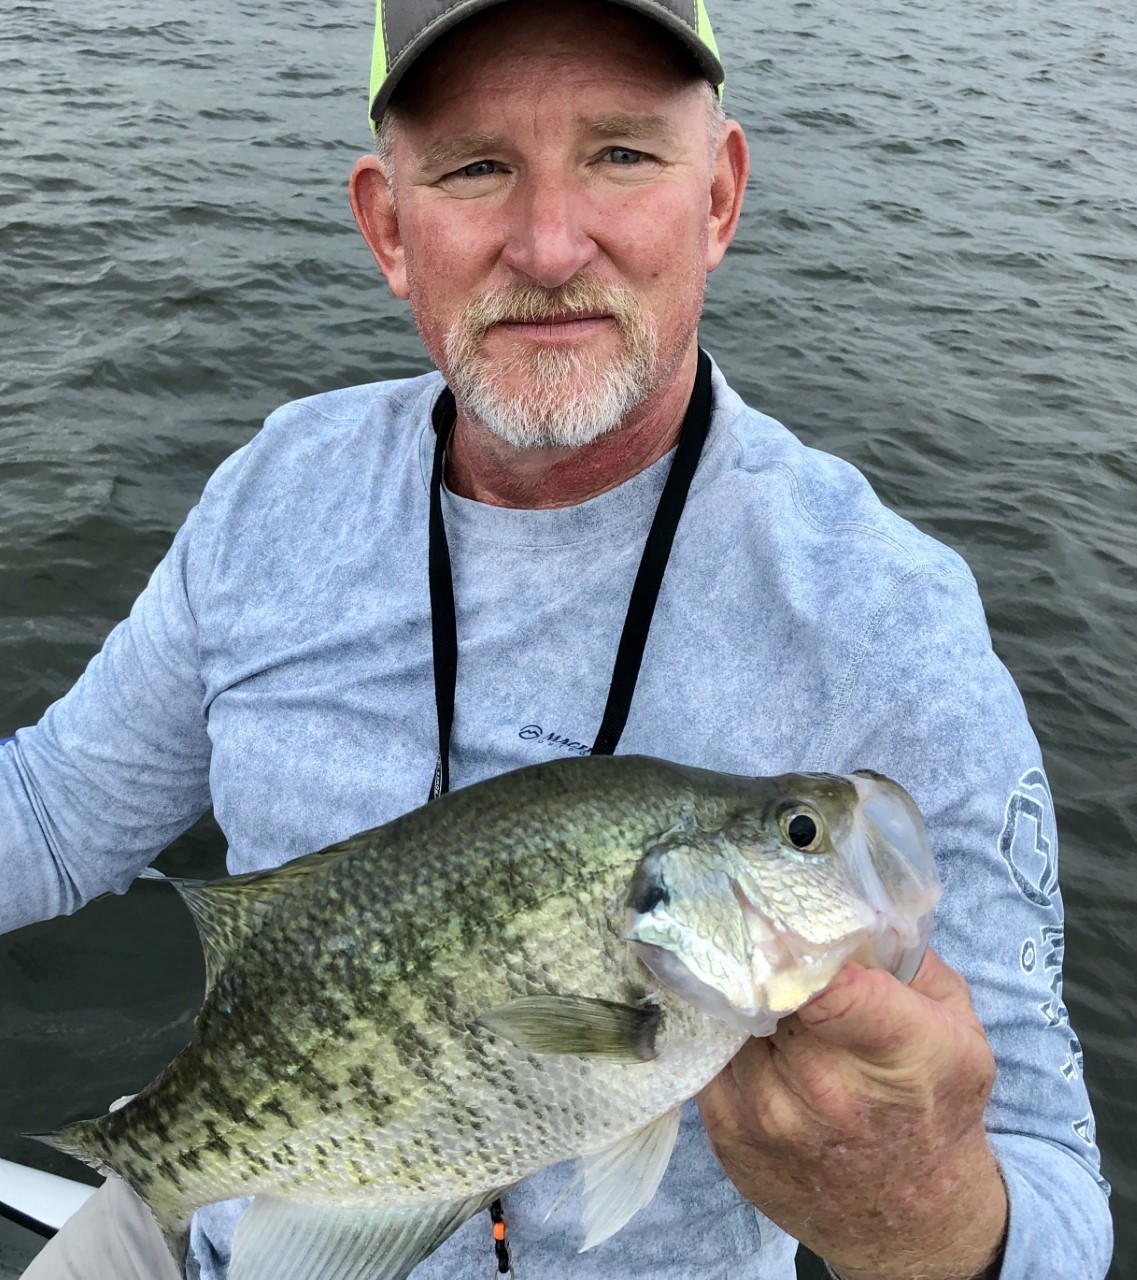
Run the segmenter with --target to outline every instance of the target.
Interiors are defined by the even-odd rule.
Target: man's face
[[[679,371],[693,347],[708,272],[726,247],[708,243],[715,161],[707,88],[654,24],[613,6],[580,0],[547,4],[520,0],[466,21],[423,58],[400,93],[391,158],[398,249],[386,276],[397,295],[409,298],[423,341],[466,413],[518,447],[584,444],[618,425]]]

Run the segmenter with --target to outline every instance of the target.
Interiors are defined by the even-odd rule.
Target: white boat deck
[[[94,1189],[88,1185],[0,1158],[0,1205],[55,1228],[59,1227],[86,1201]],[[12,1280],[20,1275],[43,1245],[44,1236],[0,1213],[0,1280]]]

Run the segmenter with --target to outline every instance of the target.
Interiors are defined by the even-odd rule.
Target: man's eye
[[[634,149],[619,147],[613,147],[608,151],[609,160],[618,165],[635,165],[645,160],[645,153]]]
[[[458,174],[463,177],[476,178],[492,176],[496,169],[495,161],[483,160],[468,164],[459,170]]]

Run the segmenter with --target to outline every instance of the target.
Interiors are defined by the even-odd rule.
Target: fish
[[[827,986],[850,957],[911,980],[926,949],[940,884],[926,830],[914,802],[899,784],[872,772],[746,777],[636,756],[590,756],[536,764],[455,791],[370,831],[268,870],[208,882],[174,881],[199,927],[206,965],[206,994],[189,1044],[141,1093],[100,1118],[75,1122],[40,1139],[126,1181],[149,1206],[179,1267],[184,1267],[192,1212],[212,1202],[253,1195],[233,1235],[230,1280],[263,1280],[302,1273],[313,1280],[401,1280],[465,1221],[533,1173],[570,1158],[579,1160],[584,1249],[609,1238],[654,1195],[675,1143],[681,1107],[725,1066],[749,1036],[761,1036]]]

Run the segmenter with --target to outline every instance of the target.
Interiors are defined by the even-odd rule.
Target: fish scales
[[[817,821],[845,839],[860,785],[847,778],[747,779],[635,757],[598,757],[535,766],[458,791],[383,826],[280,868],[207,886],[208,911],[192,889],[183,891],[202,929],[211,981],[189,1045],[154,1082],[117,1112],[64,1130],[56,1144],[119,1173],[147,1200],[173,1245],[195,1207],[251,1193],[325,1206],[392,1209],[464,1201],[569,1157],[605,1151],[666,1114],[700,1089],[740,1047],[750,1027],[701,1000],[707,977],[672,982],[674,965],[657,970],[656,926],[674,928],[665,904],[686,883],[696,908],[686,944],[694,954],[738,953],[787,936],[804,950],[805,977],[789,976],[792,990],[818,991],[857,942],[830,956],[814,942],[865,935],[873,913],[835,858],[817,861],[789,846],[777,818],[796,789],[808,782]],[[532,997],[609,1002],[642,1018],[659,1008],[650,1061],[532,1050],[478,1019]],[[630,892],[637,897],[639,955],[629,944]]]
[[[129,1131],[144,1150],[122,1159],[120,1171],[137,1186],[141,1167],[161,1165],[174,1193],[167,1202],[196,1203],[289,1187],[312,1199],[402,1202],[420,1195],[457,1196],[486,1180],[508,1182],[587,1147],[597,1148],[664,1111],[689,1081],[668,1076],[655,1090],[636,1079],[636,1099],[621,1106],[628,1067],[607,1062],[559,1064],[471,1033],[466,1026],[487,1009],[521,995],[582,992],[624,1003],[645,995],[622,941],[627,881],[649,842],[676,822],[676,793],[659,789],[657,767],[637,770],[635,758],[621,758],[622,769],[566,772],[549,788],[539,776],[539,803],[527,803],[525,774],[486,783],[478,796],[462,790],[356,841],[324,874],[320,903],[303,900],[297,885],[295,910],[276,909],[222,975],[199,1015],[196,1039],[147,1091],[107,1120],[107,1146]],[[694,1066],[701,1085],[708,1060],[725,1062],[743,1037],[712,1026],[706,1057]],[[684,802],[710,825],[725,812],[725,801],[688,790]],[[708,1020],[676,1001],[675,1015],[697,1035]],[[504,1139],[521,1121],[528,1129],[521,1142]],[[582,936],[604,941],[601,949],[580,946]],[[446,1149],[423,1136],[446,1132]],[[659,1074],[660,1068],[646,1062],[636,1075]],[[381,1126],[387,1140],[380,1146],[370,1125]]]

